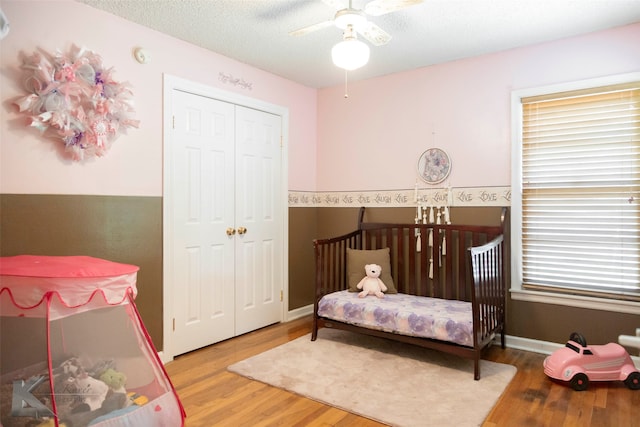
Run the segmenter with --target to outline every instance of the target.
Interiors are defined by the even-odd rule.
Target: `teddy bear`
[[[365,267],[365,276],[357,285],[357,289],[363,289],[358,295],[361,299],[370,294],[378,297],[379,298],[383,298],[384,296],[383,292],[387,292],[387,288],[383,282],[379,277],[382,270],[381,266],[376,264],[367,264]]]

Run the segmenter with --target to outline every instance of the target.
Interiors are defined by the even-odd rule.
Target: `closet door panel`
[[[234,139],[234,105],[224,102],[175,90],[173,94],[174,121],[171,141],[172,169],[172,200],[171,217],[166,219],[172,224],[172,257],[164,262],[173,262],[172,272],[174,315],[174,334],[172,338],[177,354],[187,352],[234,336],[235,317],[234,284],[234,235],[227,234],[227,228],[234,228]]]
[[[282,205],[279,186],[281,175],[281,117],[272,114],[248,108],[236,106],[236,189],[238,193],[236,207],[236,224],[239,230],[246,229],[245,233],[239,235],[236,244],[236,264],[237,280],[244,283],[237,286],[236,334],[241,334],[280,321],[282,314],[281,291],[283,287],[282,257],[283,247],[282,237],[283,233],[282,214],[276,207]],[[248,244],[252,246],[251,258],[245,248]],[[245,303],[251,299],[251,306]]]

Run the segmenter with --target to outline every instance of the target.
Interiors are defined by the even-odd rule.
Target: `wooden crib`
[[[501,334],[501,346],[505,348],[505,287],[503,231],[506,209],[502,210],[500,226],[370,223],[362,222],[365,209],[361,207],[357,230],[338,237],[314,240],[316,263],[316,292],[315,296],[312,341],[317,340],[319,327],[330,327],[382,337],[454,354],[474,361],[474,379],[480,379],[480,359],[482,351],[490,345],[497,334]],[[347,276],[349,250],[379,250],[388,248],[391,278],[399,295],[406,301],[406,295],[411,295],[410,299],[428,297],[413,306],[431,299],[465,302],[468,309],[468,319],[460,328],[467,328],[469,337],[457,341],[446,336],[416,336],[415,331],[406,331],[389,324],[379,325],[366,319],[372,317],[365,315],[351,319],[341,317],[345,309],[332,309],[331,304],[340,304],[335,301],[329,302],[331,297],[347,298],[350,312],[364,313],[368,310],[392,310],[391,301],[400,297],[388,294],[382,300],[372,296],[357,299],[357,294],[348,295],[349,281]],[[413,316],[424,316],[428,325],[452,321],[436,318],[440,315],[426,308]],[[360,303],[369,304],[369,308],[357,308]]]

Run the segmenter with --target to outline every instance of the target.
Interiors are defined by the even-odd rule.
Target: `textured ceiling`
[[[640,22],[640,0],[425,0],[422,4],[381,16],[367,18],[394,37],[388,44],[371,48],[371,61],[362,68],[348,73],[350,81],[374,77],[449,61],[538,43]],[[344,81],[344,72],[331,63],[331,47],[342,39],[341,29],[331,26],[300,37],[289,36],[290,31],[333,18],[336,11],[320,0],[76,0],[153,29],[310,87],[318,88],[336,85]],[[353,0],[353,8],[362,9],[367,0]],[[348,0],[343,0],[344,6],[348,6]]]

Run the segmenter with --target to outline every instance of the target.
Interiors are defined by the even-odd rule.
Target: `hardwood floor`
[[[272,326],[180,356],[166,365],[166,369],[179,395],[187,413],[186,427],[237,426],[340,426],[371,427],[384,425],[373,421],[228,372],[226,366],[267,350],[309,333],[311,328],[310,316],[289,322]],[[591,383],[588,390],[577,393],[566,385],[553,383],[541,370],[545,355],[513,349],[502,350],[498,345],[486,351],[484,359],[516,365],[518,372],[483,424],[484,427],[503,426],[584,426],[640,427],[640,391],[629,390],[621,382]]]

